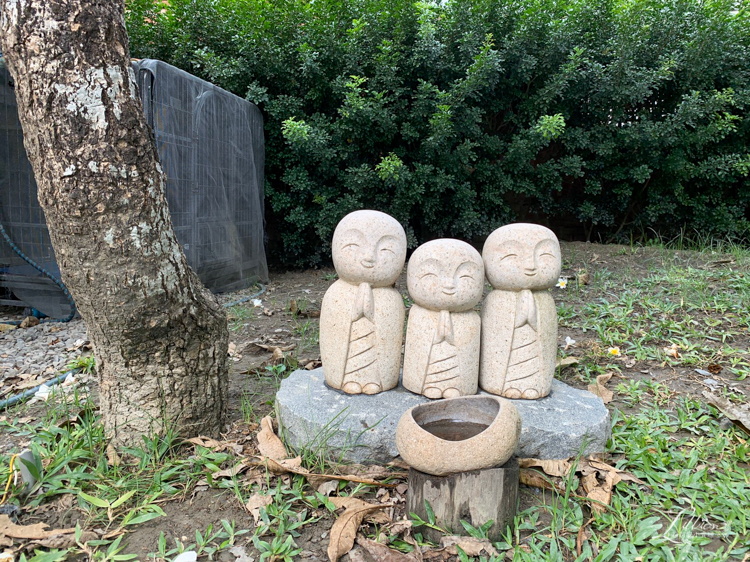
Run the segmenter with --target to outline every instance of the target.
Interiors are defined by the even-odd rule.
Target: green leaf
[[[91,504],[101,508],[109,508],[111,507],[110,503],[106,500],[92,496],[81,491],[77,494],[86,501]]]
[[[127,522],[123,521],[122,525],[135,525],[149,521],[166,515],[162,510],[161,513],[154,512],[146,513],[139,515],[128,520]]]
[[[426,499],[424,502],[426,514],[428,519],[428,521],[431,525],[435,525],[436,523],[436,518],[434,512],[429,503]]]
[[[131,490],[119,498],[113,503],[109,506],[113,509],[117,508],[129,499],[135,494],[136,490]]]

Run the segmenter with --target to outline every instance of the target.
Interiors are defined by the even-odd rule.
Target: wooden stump
[[[434,512],[438,526],[459,535],[467,534],[461,522],[462,519],[477,529],[490,520],[494,521],[487,534],[490,540],[496,541],[501,539],[508,525],[512,527],[518,504],[519,469],[517,461],[514,456],[504,465],[500,467],[453,474],[446,476],[433,476],[413,469],[409,469],[407,501],[407,512],[416,514],[424,521],[428,520],[425,504],[426,500]],[[441,535],[439,531],[422,526],[415,529],[431,541],[439,542]]]

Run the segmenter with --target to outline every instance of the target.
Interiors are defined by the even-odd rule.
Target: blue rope
[[[41,273],[50,279],[60,288],[70,304],[71,308],[71,312],[67,317],[59,319],[45,318],[40,322],[55,322],[66,323],[73,319],[76,313],[76,305],[66,286],[60,280],[43,268],[22,252],[9,236],[5,230],[3,225],[0,221],[0,233],[13,250],[25,261]],[[7,323],[13,325],[19,325],[22,321],[12,321]]]
[[[266,286],[261,283],[257,283],[260,285],[261,289],[260,291],[254,294],[240,299],[223,305],[226,309],[227,308],[241,304],[257,297],[263,294],[266,290]]]

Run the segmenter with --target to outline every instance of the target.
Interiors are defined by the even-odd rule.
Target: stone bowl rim
[[[469,443],[473,440],[478,440],[499,422],[503,404],[499,397],[492,395],[478,395],[464,396],[432,401],[417,405],[409,409],[407,413],[412,420],[419,429],[433,438],[445,443]],[[436,408],[448,402],[456,403],[461,401],[472,402],[492,402],[496,407],[492,415],[492,421],[481,431],[475,435],[466,439],[454,440],[450,440],[444,439],[425,429],[421,422],[415,418],[414,414],[422,410]],[[473,422],[473,420],[466,420],[475,423],[480,423],[485,424],[482,422]],[[452,419],[447,417],[439,419]]]

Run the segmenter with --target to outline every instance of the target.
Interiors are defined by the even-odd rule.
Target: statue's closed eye
[[[420,276],[420,279],[422,279],[429,276],[433,276],[437,277],[437,275],[435,273],[431,272],[426,272]]]
[[[389,252],[394,255],[395,255],[395,252],[390,248],[385,247],[380,249],[381,252]]]
[[[352,242],[343,246],[343,249],[345,249],[350,247],[354,248],[358,248],[359,246],[360,245],[354,242]]]
[[[511,253],[511,254],[504,255],[502,259],[501,257],[501,261],[505,260],[505,259],[513,257],[517,257],[517,254]]]

